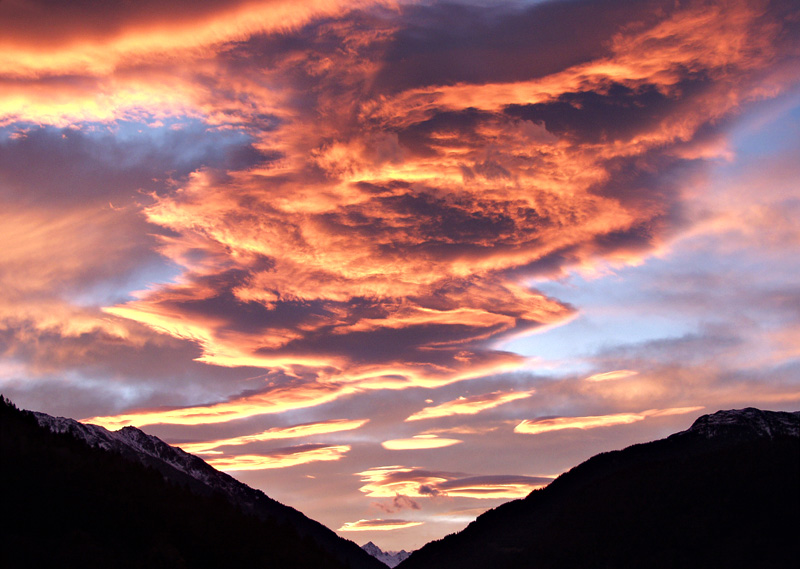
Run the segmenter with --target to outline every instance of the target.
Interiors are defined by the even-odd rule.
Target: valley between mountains
[[[362,548],[295,510],[209,466],[202,460],[130,426],[115,432],[69,419],[18,409],[5,398],[0,405],[0,448],[2,464],[0,485],[8,529],[4,533],[0,565],[7,568],[38,567],[260,567],[377,569],[397,566],[401,569],[542,568],[593,567],[789,567],[800,555],[800,412],[771,412],[750,408],[703,415],[688,429],[663,439],[596,456],[558,477],[548,486],[485,513],[462,531],[431,543],[414,552],[386,553],[370,542]]]

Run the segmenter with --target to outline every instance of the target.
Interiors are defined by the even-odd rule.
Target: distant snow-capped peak
[[[400,552],[390,551],[384,552],[376,545],[371,541],[361,547],[362,549],[389,567],[394,568],[411,555],[404,550],[398,551]]]

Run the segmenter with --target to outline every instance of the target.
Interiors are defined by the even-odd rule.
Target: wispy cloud
[[[462,396],[455,400],[449,401],[436,406],[427,407],[408,417],[405,421],[413,421],[459,415],[475,415],[485,410],[491,409],[510,402],[530,397],[535,392],[531,390],[526,392],[504,392],[500,391],[466,397]]]
[[[362,531],[386,531],[402,529],[421,525],[425,522],[403,520],[399,519],[374,519],[372,520],[362,519],[355,522],[345,522],[337,531],[349,532]]]
[[[82,5],[54,6],[45,2],[29,2],[24,10],[12,5],[0,7],[4,49],[0,64],[0,73],[20,77],[39,77],[50,74],[82,74],[104,76],[119,68],[142,60],[159,61],[179,53],[189,57],[202,56],[226,43],[264,32],[283,32],[298,28],[312,19],[334,16],[354,8],[391,3],[378,0],[307,0],[299,4],[283,0],[259,0],[252,2],[234,0],[208,2],[194,6],[187,10],[176,10],[172,2],[143,1],[134,7],[123,7],[115,2],[88,9]],[[40,16],[46,13],[61,25],[44,25]]]
[[[319,444],[309,444],[300,446],[277,449],[265,454],[251,455],[240,455],[206,459],[209,464],[222,471],[243,471],[277,469],[291,467],[321,461],[337,461],[342,459],[351,448],[347,445],[337,445],[331,446]]]
[[[690,413],[705,409],[701,406],[664,409],[653,409],[635,413],[619,413],[607,415],[576,417],[561,417],[531,421],[525,419],[515,427],[514,432],[522,434],[536,434],[567,429],[578,429],[582,430],[628,424],[642,421],[650,417],[655,417]]]
[[[638,375],[638,372],[633,370],[617,370],[613,371],[594,374],[586,378],[586,381],[593,382],[609,381],[621,379]]]

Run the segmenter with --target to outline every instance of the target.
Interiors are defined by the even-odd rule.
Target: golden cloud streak
[[[262,0],[237,3],[232,7],[199,17],[192,17],[190,9],[185,20],[143,22],[132,22],[111,37],[84,40],[71,38],[51,48],[46,43],[5,38],[0,40],[0,74],[21,77],[39,77],[50,74],[63,75],[74,74],[106,75],[121,65],[135,63],[144,59],[154,60],[174,60],[180,54],[194,56],[206,53],[208,48],[232,41],[242,40],[254,34],[264,32],[283,32],[297,28],[315,18],[337,15],[349,10],[372,5],[392,5],[390,0]]]
[[[187,453],[201,454],[223,446],[238,446],[263,441],[305,437],[346,431],[358,429],[368,422],[368,419],[360,420],[353,420],[339,419],[316,423],[311,423],[282,428],[271,428],[260,433],[231,438],[191,443],[175,444]]]
[[[383,520],[381,519],[371,520],[362,519],[355,522],[345,522],[337,531],[349,532],[364,531],[388,531],[423,525],[424,522],[419,522],[403,520]]]
[[[570,217],[580,210],[581,224],[573,233],[550,231],[533,246],[522,246],[505,253],[487,241],[484,256],[429,257],[425,254],[406,259],[384,252],[381,247],[413,247],[425,244],[425,237],[418,235],[419,217],[389,212],[381,201],[354,186],[340,185],[296,190],[321,193],[342,192],[339,200],[310,216],[305,203],[317,203],[315,196],[300,200],[293,194],[284,206],[274,195],[262,217],[241,212],[240,201],[245,194],[260,204],[263,195],[261,179],[242,177],[231,187],[218,187],[206,176],[198,174],[174,197],[164,198],[145,211],[149,221],[185,235],[203,234],[205,242],[193,240],[185,244],[185,249],[234,250],[241,262],[260,255],[276,260],[270,272],[259,272],[236,290],[239,297],[272,305],[278,298],[273,291],[279,290],[281,299],[345,301],[364,294],[399,298],[427,294],[448,275],[459,278],[521,265],[594,234],[628,227],[632,216],[613,201],[594,196],[572,195],[573,203],[566,204],[564,182],[559,181],[552,198],[541,194],[528,206],[554,217]],[[522,317],[545,323],[558,321],[570,313],[557,302],[513,282],[477,283],[462,295],[463,302],[447,310],[399,305],[389,321],[401,328],[416,324],[473,320],[482,326],[514,323],[497,306],[513,308]],[[351,227],[325,226],[318,221],[321,215],[341,216],[345,209],[355,208],[375,223],[389,226],[378,235],[362,234]],[[508,207],[531,200],[526,192],[511,188],[485,203],[459,205],[455,210],[466,215],[487,215],[480,208],[498,208],[497,215],[509,216]],[[465,191],[461,174],[450,182],[438,172],[431,181],[440,187],[453,186],[454,199]],[[189,256],[183,255],[179,242],[162,251],[178,263]],[[508,237],[519,246],[536,237],[524,234],[524,226]],[[577,163],[569,179],[586,178],[592,166]],[[350,325],[353,331],[373,329],[375,321],[365,319],[361,327]],[[236,220],[235,225],[220,222],[221,217]],[[440,207],[454,208],[447,200]],[[586,185],[596,182],[594,178],[586,180]],[[495,302],[482,302],[489,297]]]
[[[334,461],[342,459],[351,447],[347,445],[337,445],[318,448],[299,450],[286,449],[280,452],[266,455],[243,455],[221,458],[211,458],[205,461],[219,470],[228,472],[237,471],[246,471],[285,468],[320,461]]]
[[[441,496],[483,499],[511,499],[524,497],[533,490],[548,485],[552,477],[502,476],[464,476],[463,474],[425,470],[414,467],[387,466],[374,468],[358,473],[365,484],[359,489],[369,497],[384,498],[393,498],[398,495],[410,497],[437,497]]]
[[[176,338],[194,341],[203,348],[203,355],[196,360],[224,367],[251,366],[265,368],[276,368],[295,365],[317,367],[324,367],[341,365],[341,358],[306,356],[295,354],[290,355],[272,354],[264,355],[257,353],[261,348],[282,345],[298,334],[287,330],[270,335],[266,334],[255,337],[248,335],[234,335],[234,340],[228,340],[217,333],[218,329],[226,327],[224,323],[207,317],[186,318],[184,314],[167,312],[141,302],[133,302],[123,306],[102,308],[105,313],[141,323],[157,331],[168,334]]]
[[[412,438],[400,439],[395,439],[382,442],[381,445],[388,450],[417,450],[442,448],[462,443],[463,441],[457,439],[441,438],[433,434],[424,435],[416,435]]]
[[[628,370],[617,370],[613,371],[595,374],[594,374],[586,378],[585,381],[592,382],[598,382],[616,380],[638,375],[638,371]]]
[[[364,369],[356,369],[347,374],[336,373],[337,381],[333,381],[330,369],[309,367],[320,376],[315,382],[297,387],[275,388],[267,392],[214,404],[179,408],[137,411],[116,415],[85,418],[81,422],[95,424],[114,430],[127,426],[143,426],[155,424],[195,425],[219,423],[255,416],[318,406],[348,395],[375,389],[404,389],[415,386],[432,388],[500,371],[517,369],[521,363],[519,357],[504,358],[472,363],[468,357],[464,356],[464,369],[440,368],[425,365],[371,366]],[[298,362],[287,356],[279,363],[289,371]]]
[[[494,408],[507,403],[532,396],[535,390],[524,392],[495,392],[467,397],[463,397],[435,406],[427,407],[405,419],[405,421],[412,421],[444,417],[455,415],[473,415],[488,409]]]
[[[400,125],[423,120],[434,110],[474,108],[492,111],[499,111],[512,104],[525,105],[552,101],[563,93],[595,90],[602,93],[612,81],[634,87],[646,84],[658,85],[663,92],[671,92],[685,75],[686,70],[711,70],[715,74],[724,74],[728,66],[735,65],[745,69],[757,68],[772,51],[771,42],[776,31],[775,25],[758,24],[759,9],[740,1],[730,3],[724,8],[702,4],[678,11],[671,17],[639,33],[621,34],[614,37],[611,56],[575,66],[536,80],[477,85],[465,83],[428,87],[404,92],[397,98],[370,109],[376,115]],[[650,143],[657,144],[686,133],[686,124],[665,127]],[[722,114],[738,101],[729,100],[726,107],[719,107],[713,112]]]
[[[568,429],[589,429],[628,424],[644,420],[649,417],[684,414],[701,410],[705,407],[687,407],[664,409],[653,409],[637,413],[621,413],[601,416],[563,417],[534,421],[524,420],[515,427],[514,432],[522,434],[539,434],[547,432]]]
[[[44,86],[32,91],[29,86],[0,81],[0,125],[28,121],[60,127],[69,127],[80,122],[112,122],[116,120],[136,120],[152,124],[161,119],[179,116],[186,117],[201,117],[203,113],[192,87],[173,77],[165,78],[163,84],[149,84],[141,81],[131,82],[118,81],[101,88],[102,93],[90,88],[65,85]]]
[[[366,484],[359,489],[369,497],[384,498],[393,498],[397,495],[403,495],[411,497],[422,497],[426,495],[420,493],[420,486],[430,486],[446,482],[449,478],[428,473],[421,475],[415,473],[416,468],[411,468],[399,466],[375,467],[357,474]]]
[[[126,426],[142,426],[158,424],[196,425],[218,423],[265,414],[281,413],[285,411],[313,407],[332,401],[345,394],[357,392],[355,388],[317,384],[309,386],[297,388],[280,388],[261,394],[236,399],[232,401],[205,406],[200,406],[162,410],[142,411],[112,416],[104,416],[81,419],[85,423],[96,424],[113,431]]]
[[[509,500],[523,498],[530,494],[531,491],[545,487],[549,482],[535,484],[515,484],[511,483],[505,484],[466,486],[462,488],[451,488],[446,491],[446,495],[450,497],[477,498],[478,499],[504,499]]]

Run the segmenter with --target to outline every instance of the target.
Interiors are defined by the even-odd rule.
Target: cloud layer
[[[660,410],[654,409],[636,413],[622,413],[600,416],[572,417],[562,417],[532,421],[524,420],[514,428],[514,432],[524,434],[536,434],[565,429],[592,429],[600,427],[629,424],[644,420],[648,417],[655,416],[674,415],[697,412],[703,409],[703,407],[686,407]]]
[[[471,476],[466,474],[442,471],[432,471],[414,467],[393,466],[375,468],[359,473],[361,480],[366,484],[359,489],[368,496],[377,498],[403,496],[414,498],[427,497],[461,497],[483,499],[503,498],[507,499],[524,497],[534,489],[546,486],[553,479],[546,477],[539,477],[508,475]]]

